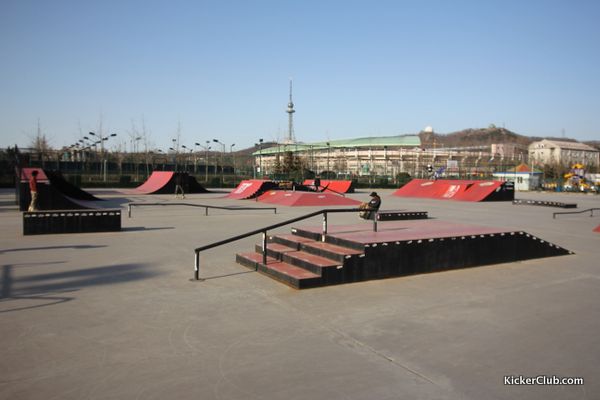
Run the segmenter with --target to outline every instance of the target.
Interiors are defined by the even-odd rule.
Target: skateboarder
[[[31,201],[28,210],[30,212],[39,210],[38,209],[37,204],[38,204],[38,200],[37,179],[38,172],[37,170],[33,170],[30,177],[29,181],[29,185],[31,197]]]
[[[313,183],[314,185],[314,190],[315,192],[319,192],[319,188],[321,184],[321,180],[319,175],[317,176],[316,176]]]
[[[370,193],[371,200],[367,203],[363,203],[358,207],[363,211],[360,211],[359,216],[364,219],[374,219],[376,213],[379,209],[381,205],[381,199],[375,191]]]
[[[182,185],[183,177],[183,173],[176,172],[175,181],[176,185],[175,186],[175,198],[178,198],[179,194],[181,194],[181,199],[185,199],[185,196],[184,191]]]

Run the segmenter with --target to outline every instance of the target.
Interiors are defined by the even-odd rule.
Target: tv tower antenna
[[[294,106],[292,99],[292,80],[290,77],[289,92],[289,100],[288,107],[286,111],[288,114],[288,136],[286,140],[287,143],[294,143],[295,141],[293,125],[293,114],[295,113]]]

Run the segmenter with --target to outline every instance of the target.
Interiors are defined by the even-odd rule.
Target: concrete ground
[[[22,236],[22,214],[17,211],[12,190],[0,191],[0,255],[2,270],[0,309],[0,399],[370,399],[600,399],[600,234],[591,231],[600,224],[600,214],[552,217],[552,213],[563,209],[502,203],[468,203],[391,197],[391,190],[382,190],[383,208],[428,211],[432,218],[523,230],[575,252],[573,255],[299,291],[235,264],[235,252],[251,250],[259,235],[217,248],[201,254],[201,282],[193,281],[193,248],[316,210],[312,207],[279,207],[277,214],[264,211],[212,211],[204,217],[204,210],[190,207],[147,207],[134,209],[130,219],[124,211],[121,232],[105,233]],[[584,385],[505,385],[505,376],[533,376],[584,377]],[[518,198],[576,202],[580,209],[600,206],[600,195],[517,193]],[[222,199],[223,193],[188,195],[186,201],[214,205],[262,205],[255,202]],[[127,201],[176,202],[172,196],[103,195],[111,205],[125,208]],[[358,222],[355,214],[331,214],[329,224]],[[350,196],[366,201],[368,190]],[[320,224],[319,217],[296,225]],[[289,232],[289,226],[276,231]]]

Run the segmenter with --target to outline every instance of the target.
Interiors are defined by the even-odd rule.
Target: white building
[[[553,164],[557,164],[567,166],[577,163],[582,164],[588,169],[591,167],[600,165],[600,151],[588,145],[582,143],[551,140],[544,139],[540,141],[534,142],[529,145],[529,160],[536,165]]]
[[[514,182],[515,191],[526,191],[535,190],[539,188],[541,184],[542,173],[541,171],[533,170],[525,164],[522,164],[512,169],[504,172],[499,172],[493,173],[493,178],[501,180]]]

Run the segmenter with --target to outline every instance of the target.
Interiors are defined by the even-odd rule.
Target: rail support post
[[[199,274],[199,262],[200,264],[199,256],[199,252],[196,251],[195,254],[195,260],[194,273],[194,277],[196,281],[202,281],[205,279],[200,279]]]
[[[267,233],[268,232],[264,231],[262,233],[262,262],[266,267],[267,263]]]
[[[323,218],[322,237],[322,241],[325,242],[325,237],[327,233],[328,229],[327,212],[324,212],[323,214]]]
[[[131,218],[131,205],[129,202],[128,207],[128,218]]]

